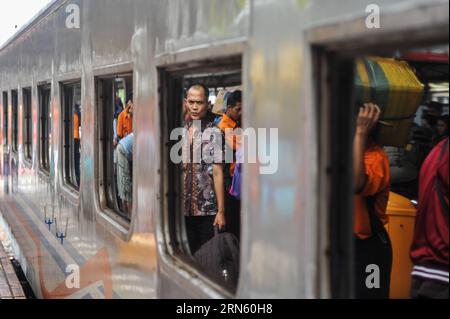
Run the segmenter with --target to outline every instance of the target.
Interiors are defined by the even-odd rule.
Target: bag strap
[[[442,183],[438,176],[436,176],[435,179],[435,184],[437,192],[438,197],[440,202],[444,217],[446,221],[448,227],[449,213],[449,206],[445,199]],[[449,139],[448,138],[442,149],[440,154],[439,161],[442,161],[448,148],[449,143]]]

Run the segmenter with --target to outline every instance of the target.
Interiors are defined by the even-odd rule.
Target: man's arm
[[[355,193],[358,193],[362,191],[366,183],[367,178],[365,170],[364,159],[364,154],[367,147],[368,138],[370,133],[378,122],[381,113],[379,107],[374,104],[370,103],[363,106],[360,110],[357,120],[356,133],[355,133],[353,150],[354,172]]]
[[[218,205],[218,212],[213,226],[218,226],[220,230],[225,227],[226,223],[225,216],[225,200],[224,181],[223,168],[221,164],[214,164],[213,167],[214,186]]]

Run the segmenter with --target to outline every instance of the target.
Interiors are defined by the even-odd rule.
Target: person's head
[[[449,120],[449,115],[444,115],[439,118],[437,122],[437,131],[440,136],[448,136],[449,134],[449,126],[448,128]]]
[[[130,94],[127,98],[127,105],[128,113],[133,114],[134,109],[133,94]]]
[[[119,107],[123,108],[123,104],[122,99],[118,96],[116,96],[116,106]]]
[[[236,122],[240,122],[242,115],[242,91],[238,90],[234,92],[228,97],[227,104],[227,111],[226,113],[228,117],[229,117]]]
[[[434,101],[430,101],[428,105],[428,114],[432,115],[433,116],[438,117],[441,115],[442,109],[442,104],[438,102]]]
[[[207,116],[209,109],[209,103],[208,105],[209,97],[209,89],[205,85],[199,84],[194,84],[187,90],[185,102],[186,107],[192,120],[199,120],[203,119]]]
[[[422,125],[425,127],[432,129],[436,126],[436,117],[432,115],[428,114],[424,114],[423,116],[422,114]]]

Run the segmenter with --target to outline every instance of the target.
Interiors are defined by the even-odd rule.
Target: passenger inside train
[[[97,79],[98,89],[97,98],[100,115],[104,119],[99,126],[99,132],[101,137],[101,150],[99,159],[100,173],[101,204],[104,210],[113,218],[117,219],[123,226],[128,228],[132,215],[133,154],[133,146],[134,142],[133,125],[133,111],[135,106],[133,102],[133,79],[132,74],[113,74],[109,76],[102,77]],[[126,102],[126,106],[124,108],[122,100]]]
[[[78,83],[70,83],[62,85],[63,94],[62,105],[63,103],[62,115],[64,119],[63,139],[64,147],[63,157],[64,165],[64,179],[67,187],[79,191],[81,183],[81,156],[82,134],[82,118],[83,108],[81,104],[81,83],[77,82]]]
[[[183,162],[179,165],[170,165],[174,183],[170,185],[169,193],[175,199],[168,202],[175,208],[168,210],[170,219],[169,224],[173,231],[184,235],[186,239],[184,248],[180,247],[200,271],[207,277],[231,292],[236,291],[239,273],[240,201],[231,193],[236,162],[236,153],[239,143],[238,131],[233,130],[241,127],[242,101],[240,61],[235,67],[231,65],[201,69],[179,75],[175,74],[173,80],[178,84],[179,92],[173,91],[173,105],[183,105],[183,107],[168,113],[170,123],[169,132],[178,127],[184,127],[188,137],[183,150]],[[226,153],[232,159],[228,163],[225,158]],[[199,162],[196,154],[200,150]],[[184,100],[176,98],[184,95]],[[203,134],[203,140],[198,139]],[[183,195],[178,198],[178,193]],[[205,131],[209,138],[205,137]],[[235,180],[235,186],[239,181]]]
[[[40,164],[41,170],[44,174],[48,175],[50,172],[50,166],[51,142],[50,144],[52,133],[52,121],[51,123],[52,115],[50,106],[51,94],[51,86],[48,84],[44,84],[38,87],[39,99],[39,110],[40,114],[39,133],[40,145],[39,143]]]
[[[133,126],[133,118],[134,104],[132,94],[127,99],[127,106],[119,115],[117,121],[117,129],[116,127],[117,136],[114,141],[116,149],[115,151],[117,159],[116,169],[118,197],[120,198],[122,210],[124,212],[131,218],[132,206],[132,178],[133,156],[133,145],[134,141]],[[120,99],[116,99],[116,107]]]
[[[437,53],[432,49],[423,53],[403,52],[394,57],[364,57],[355,60],[355,78],[352,95],[358,110],[353,145],[353,154],[355,186],[354,209],[354,232],[356,236],[354,244],[355,297],[359,299],[406,298],[412,293],[413,298],[439,298],[448,293],[448,221],[448,182],[448,153],[444,150],[448,142],[448,72],[443,71],[448,65],[443,57],[448,59],[448,50],[438,48]],[[375,265],[378,272],[377,280],[370,282],[370,275]],[[434,227],[426,227],[430,222],[435,223]]]

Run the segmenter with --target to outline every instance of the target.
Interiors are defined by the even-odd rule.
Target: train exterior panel
[[[247,165],[243,184],[241,273],[236,298],[331,298],[329,247],[333,239],[327,236],[330,225],[327,164],[332,160],[327,150],[325,103],[318,99],[317,92],[324,92],[314,67],[324,56],[323,52],[355,51],[373,47],[380,43],[399,43],[414,31],[418,42],[448,41],[448,2],[439,0],[380,0],[376,3],[383,8],[381,30],[371,30],[366,27],[366,8],[374,1],[366,0],[285,0],[172,0],[168,1],[128,0],[58,0],[53,2],[30,23],[0,49],[0,94],[7,91],[8,99],[1,99],[0,162],[0,206],[3,222],[9,226],[9,239],[36,294],[41,298],[213,298],[233,297],[227,291],[198,277],[194,269],[172,255],[164,224],[164,165],[161,154],[163,148],[161,93],[165,88],[160,73],[175,66],[185,68],[210,61],[237,58],[242,61],[242,83],[245,93],[244,123],[247,128],[278,128],[278,171],[271,175],[260,175],[260,165]],[[132,73],[135,102],[134,205],[129,229],[101,208],[99,190],[99,142],[98,79],[113,74]],[[81,187],[78,193],[67,187],[63,180],[62,95],[61,83],[81,81],[82,127]],[[51,107],[50,170],[48,174],[41,173],[39,141],[39,87],[45,84],[51,85]],[[31,87],[32,103],[32,159],[27,161],[24,154],[23,91]],[[17,90],[19,103],[18,152],[12,152],[12,90]],[[78,266],[81,280],[80,288],[70,286],[71,274]],[[79,27],[70,27],[73,4],[79,9]],[[54,232],[65,230],[67,222],[67,238],[57,238]],[[6,136],[4,128],[6,121],[9,129]],[[401,13],[407,18],[397,19]]]

